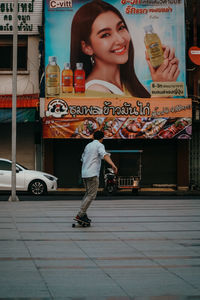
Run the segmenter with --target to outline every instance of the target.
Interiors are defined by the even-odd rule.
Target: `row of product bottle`
[[[62,70],[61,83],[61,91],[60,90],[60,68],[57,64],[57,60],[55,56],[50,56],[49,59],[49,63],[46,68],[46,95],[48,96],[52,96],[59,95],[60,93],[62,90],[62,93],[72,93],[74,88],[74,93],[84,93],[85,91],[85,72],[83,69],[83,63],[76,63],[76,68],[73,75],[73,71],[71,70],[70,63],[65,63],[64,65],[64,69]]]

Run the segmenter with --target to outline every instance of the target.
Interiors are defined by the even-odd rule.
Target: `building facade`
[[[62,88],[63,82],[60,83],[60,92],[56,92],[56,96],[48,95],[47,88],[50,81],[46,77],[46,96],[43,122],[44,154],[44,165],[47,171],[55,173],[59,178],[60,188],[81,187],[80,168],[80,156],[91,135],[80,133],[87,122],[101,129],[110,123],[115,122],[117,134],[112,136],[107,136],[104,142],[107,149],[131,150],[136,149],[143,150],[142,161],[142,186],[167,186],[185,190],[190,189],[191,173],[191,164],[190,160],[191,146],[191,141],[188,137],[191,133],[191,122],[178,135],[174,134],[172,139],[169,134],[164,135],[158,127],[163,125],[168,117],[165,114],[166,119],[159,118],[155,121],[147,117],[141,120],[145,122],[150,121],[154,124],[162,124],[154,127],[154,133],[158,130],[156,134],[150,134],[146,131],[144,135],[133,132],[129,135],[124,134],[128,120],[121,118],[113,120],[109,114],[110,120],[100,115],[97,123],[95,117],[89,118],[85,115],[85,121],[78,119],[76,125],[69,125],[70,120],[66,119],[73,104],[77,107],[83,108],[82,104],[90,106],[87,97],[78,98],[64,94]],[[169,89],[185,89],[181,95],[186,98],[190,98],[186,90],[186,58],[183,50],[185,46],[185,33],[184,29],[187,18],[185,11],[188,7],[185,1],[171,1],[167,3],[154,5],[149,1],[133,1],[130,6],[125,0],[117,4],[113,1],[107,1],[119,10],[129,25],[129,31],[134,43],[136,64],[138,63],[137,71],[145,86],[149,84],[149,73],[144,71],[145,66],[141,59],[144,46],[144,27],[151,22],[163,40],[168,39],[175,44],[182,68],[178,81],[173,83],[166,82],[167,89],[162,93],[151,89],[151,95],[162,95],[158,98],[151,98],[150,105],[155,106],[164,111],[166,107],[171,109],[171,100],[162,105],[162,99]],[[76,13],[81,7],[82,3],[65,7],[51,6],[51,3],[45,1],[46,5],[44,13],[45,17],[45,64],[47,73],[49,55],[56,57],[60,70],[60,82],[64,63],[70,61],[70,40],[73,41],[73,31],[63,32],[59,25],[60,33],[55,39],[52,33],[56,31],[56,27],[51,28],[54,18],[62,19],[62,15],[66,16],[63,24],[63,28],[70,28],[75,20]],[[133,171],[135,162],[134,158],[127,155],[123,157],[116,153],[113,157],[119,167],[120,173],[130,176]],[[106,97],[96,95],[92,100],[100,110],[104,108],[97,102]],[[180,120],[190,119],[192,111],[192,100],[188,106],[191,111]],[[182,107],[181,99],[173,102],[175,107]],[[54,45],[61,44],[60,49],[66,49],[61,53]],[[107,95],[108,99],[117,106],[117,102]],[[169,128],[175,120],[170,116]],[[159,31],[158,23],[166,30]],[[75,73],[75,68],[71,58],[72,68]],[[139,98],[144,107],[146,102]],[[135,108],[134,97],[131,102]],[[59,115],[62,109],[65,113]],[[104,180],[101,176],[101,186]],[[134,121],[141,121],[135,117]],[[166,95],[174,98],[175,95]],[[74,31],[77,36],[79,31]],[[120,126],[121,119],[124,123]],[[58,114],[54,113],[57,108]],[[156,85],[151,85],[152,89]]]
[[[17,155],[16,160],[30,169],[41,168],[41,140],[38,134],[41,130],[40,126],[39,111],[39,93],[40,89],[39,82],[39,67],[40,63],[39,56],[39,52],[40,32],[42,24],[42,0],[24,1],[18,0],[18,48],[17,81],[17,147],[16,151]],[[13,1],[5,1],[0,3],[0,52],[1,56],[0,69],[0,136],[1,143],[0,150],[0,157],[11,159],[11,138],[12,106],[12,68],[13,28]]]
[[[186,1],[186,33],[187,69],[187,83],[188,93],[189,97],[191,97],[193,105],[193,131],[192,138],[190,144],[190,182],[191,188],[195,188],[199,189],[200,187],[200,132],[200,65],[199,57],[200,35],[200,22],[199,18],[200,10],[200,5],[199,1],[194,0],[192,1]],[[191,53],[195,48],[197,51],[194,58]]]
[[[62,11],[62,7],[50,7],[47,13],[47,1],[38,0],[23,1],[19,0],[18,15],[19,26],[18,37],[18,51],[19,55],[17,83],[17,92],[18,96],[17,107],[17,161],[27,167],[52,173],[59,178],[59,188],[77,188],[82,187],[80,172],[81,165],[80,160],[81,153],[92,135],[79,135],[75,138],[69,135],[70,130],[79,131],[84,126],[77,123],[76,130],[66,124],[66,115],[58,118],[47,114],[49,105],[59,111],[62,106],[62,102],[50,102],[59,98],[69,104],[68,97],[61,95],[54,97],[45,97],[45,84],[47,85],[45,74],[49,56],[56,56],[54,50],[59,45],[52,39],[56,31],[52,33],[48,24],[51,20],[51,14],[48,22],[47,14],[52,11]],[[200,26],[199,22],[200,6],[198,0],[186,1],[170,1],[172,12],[184,5],[185,46],[186,45],[185,65],[183,77],[186,81],[185,92],[181,98],[191,99],[192,109],[192,138],[165,138],[130,138],[126,138],[120,130],[118,138],[107,138],[104,142],[107,149],[116,149],[120,150],[135,149],[143,150],[142,159],[142,187],[171,187],[183,190],[200,187],[200,116],[199,112],[200,84],[200,68],[198,62],[189,56],[190,47],[196,47],[200,46],[199,35]],[[12,1],[6,1],[0,8],[1,23],[0,28],[0,49],[2,56],[7,58],[0,63],[0,138],[1,142],[0,157],[11,158],[11,118],[12,72],[12,61],[11,57],[12,39],[11,17],[13,8]],[[122,175],[132,175],[136,159],[128,154],[124,156],[117,154],[111,154],[118,166]],[[165,7],[143,7],[141,12],[141,1],[135,1],[131,8],[126,7],[127,14],[134,14],[134,18],[141,13],[145,14],[147,10],[154,9],[151,13],[155,20],[162,15],[170,15],[170,11],[157,12]],[[65,125],[65,129],[69,128],[67,136],[66,131],[58,132],[58,120],[62,120]],[[64,60],[69,61],[67,55],[60,63],[60,88],[62,88],[62,70],[64,66]],[[68,1],[68,6],[64,9],[71,11],[73,3]],[[105,128],[105,120],[103,116],[100,129]],[[191,134],[189,128],[188,131],[180,132],[179,136],[184,133],[186,135]],[[81,105],[87,103],[86,99],[82,98]],[[63,39],[58,30],[57,37]],[[101,186],[103,186],[103,175],[101,175]],[[56,23],[62,28],[58,18]],[[67,48],[71,42],[68,38]],[[73,15],[69,15],[70,23]],[[42,23],[43,17],[47,22]],[[70,122],[76,119],[71,117]],[[44,39],[43,32],[47,38]],[[63,53],[64,48],[60,47]],[[118,121],[117,127],[120,121],[118,117]]]

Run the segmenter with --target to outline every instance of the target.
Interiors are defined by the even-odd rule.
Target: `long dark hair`
[[[94,0],[82,6],[76,13],[74,17],[72,22],[71,33],[71,39],[70,60],[72,69],[75,69],[76,63],[79,62],[84,62],[84,69],[86,73],[86,78],[91,72],[93,67],[89,55],[84,54],[81,47],[81,41],[85,41],[86,44],[90,44],[90,37],[93,23],[97,17],[101,14],[105,12],[110,11],[114,12],[124,23],[127,29],[126,23],[120,12],[113,6],[106,2],[99,0]],[[124,64],[120,66],[120,77],[121,81],[132,96],[146,98],[150,97],[149,93],[139,81],[135,73],[134,64],[134,50],[132,40],[130,41],[129,50],[128,61]]]

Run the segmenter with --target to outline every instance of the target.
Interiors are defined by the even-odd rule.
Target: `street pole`
[[[17,89],[17,54],[18,34],[18,0],[13,0],[14,5],[13,20],[13,67],[12,88],[12,177],[11,184],[12,188],[11,190],[11,194],[8,200],[9,201],[19,201],[19,200],[16,194],[16,109]]]

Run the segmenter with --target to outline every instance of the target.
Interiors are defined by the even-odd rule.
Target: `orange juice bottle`
[[[46,95],[48,96],[52,96],[59,95],[60,91],[60,69],[58,65],[57,64],[57,60],[55,56],[50,56],[49,59],[49,63],[46,68]]]
[[[85,71],[83,69],[83,63],[76,63],[76,69],[74,73],[74,87],[75,93],[84,93],[85,91]]]
[[[150,61],[153,67],[156,68],[160,66],[163,62],[164,60],[163,51],[161,43],[159,36],[155,33],[154,33],[152,25],[149,25],[144,27],[145,33],[144,41],[147,51]]]
[[[73,73],[70,67],[70,63],[65,63],[64,66],[64,68],[62,72],[62,92],[65,93],[72,93],[73,91]]]

